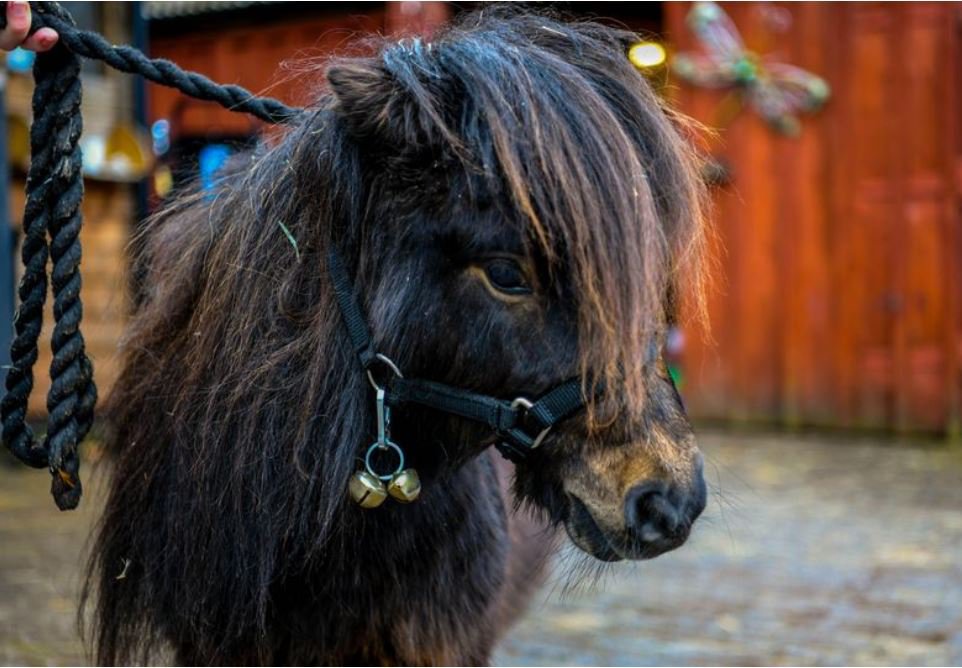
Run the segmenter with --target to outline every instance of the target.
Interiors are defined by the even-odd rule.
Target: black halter
[[[354,293],[353,287],[337,252],[332,249],[327,256],[328,271],[340,311],[353,347],[363,368],[375,384],[372,371],[379,365],[385,366],[392,372],[384,387],[386,404],[394,408],[413,403],[480,423],[492,429],[498,437],[496,447],[503,456],[515,462],[521,462],[540,444],[555,425],[583,409],[585,405],[580,377],[563,382],[533,401],[520,397],[510,401],[457,388],[433,381],[405,378],[390,359],[376,351],[364,316]]]

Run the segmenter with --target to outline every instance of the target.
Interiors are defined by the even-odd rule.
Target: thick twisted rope
[[[97,393],[80,326],[82,318],[79,233],[83,222],[80,210],[83,194],[82,160],[79,143],[82,128],[80,66],[79,56],[100,60],[121,71],[134,73],[198,99],[212,101],[232,110],[247,112],[267,122],[278,123],[291,120],[301,111],[269,98],[259,98],[237,85],[220,85],[199,74],[184,71],[168,60],[150,59],[133,47],[110,45],[100,34],[78,30],[68,13],[55,2],[32,2],[33,19],[31,33],[42,27],[51,27],[61,35],[56,48],[38,55],[34,67],[33,122],[31,128],[31,162],[27,179],[21,257],[24,269],[18,290],[20,303],[14,320],[15,336],[11,346],[11,364],[6,377],[6,393],[0,403],[3,442],[18,459],[35,468],[49,467],[52,477],[51,492],[60,510],[76,508],[82,494],[77,448],[92,426]],[[55,323],[51,341],[51,383],[47,399],[48,418],[46,436],[39,442],[27,422],[28,401],[32,391],[48,283],[47,262],[52,263],[49,278],[54,299],[53,311]],[[0,29],[6,24],[0,15]]]
[[[112,45],[102,36],[97,33],[77,29],[65,11],[53,2],[30,3],[34,9],[31,33],[42,27],[54,28],[60,35],[60,43],[75,55],[102,61],[114,68],[127,73],[136,74],[156,83],[176,89],[193,98],[215,102],[230,110],[248,113],[269,123],[283,123],[297,115],[300,110],[286,105],[275,99],[259,97],[240,86],[217,84],[201,74],[185,71],[170,61],[163,59],[151,59],[134,47],[123,45]]]

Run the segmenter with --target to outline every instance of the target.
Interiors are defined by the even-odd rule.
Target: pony
[[[497,641],[542,581],[562,526],[579,549],[603,562],[650,558],[683,544],[706,501],[701,459],[689,421],[659,352],[667,326],[685,295],[698,296],[704,246],[703,189],[683,121],[669,110],[624,56],[636,36],[620,29],[513,11],[486,10],[460,19],[430,39],[379,40],[368,54],[334,57],[319,70],[317,90],[303,116],[227,166],[213,190],[183,193],[151,220],[137,243],[138,302],[123,342],[121,372],[106,403],[109,492],[92,553],[84,602],[93,608],[89,633],[98,663],[143,662],[165,651],[179,664],[466,665],[486,663]],[[529,459],[510,468],[489,448],[495,437],[481,425],[421,406],[394,412],[391,432],[423,482],[419,500],[367,510],[351,502],[347,485],[375,431],[374,396],[347,337],[326,267],[330,248],[339,251],[376,344],[404,373],[503,398],[535,397],[563,380],[580,374],[588,408],[554,429]]]

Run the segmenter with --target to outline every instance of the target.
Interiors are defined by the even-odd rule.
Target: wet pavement
[[[542,665],[817,664],[962,665],[962,450],[941,445],[819,437],[753,436],[714,433],[701,436],[713,497],[687,545],[651,562],[584,570],[582,558],[570,550],[559,559],[556,576],[524,620],[503,643],[494,659],[501,664]],[[83,662],[84,655],[74,627],[81,554],[97,507],[95,492],[76,515],[56,513],[46,492],[47,474],[0,465],[0,663],[59,664]]]

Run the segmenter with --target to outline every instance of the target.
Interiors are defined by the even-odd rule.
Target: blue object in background
[[[155,155],[160,156],[166,153],[170,147],[170,123],[165,119],[159,119],[151,125],[152,148]]]
[[[8,53],[6,57],[7,66],[11,71],[19,73],[25,73],[30,71],[35,60],[36,55],[34,52],[18,47]]]
[[[209,144],[201,149],[199,153],[199,164],[200,178],[203,189],[208,192],[213,190],[217,182],[216,174],[225,165],[231,153],[230,148],[223,144]]]

